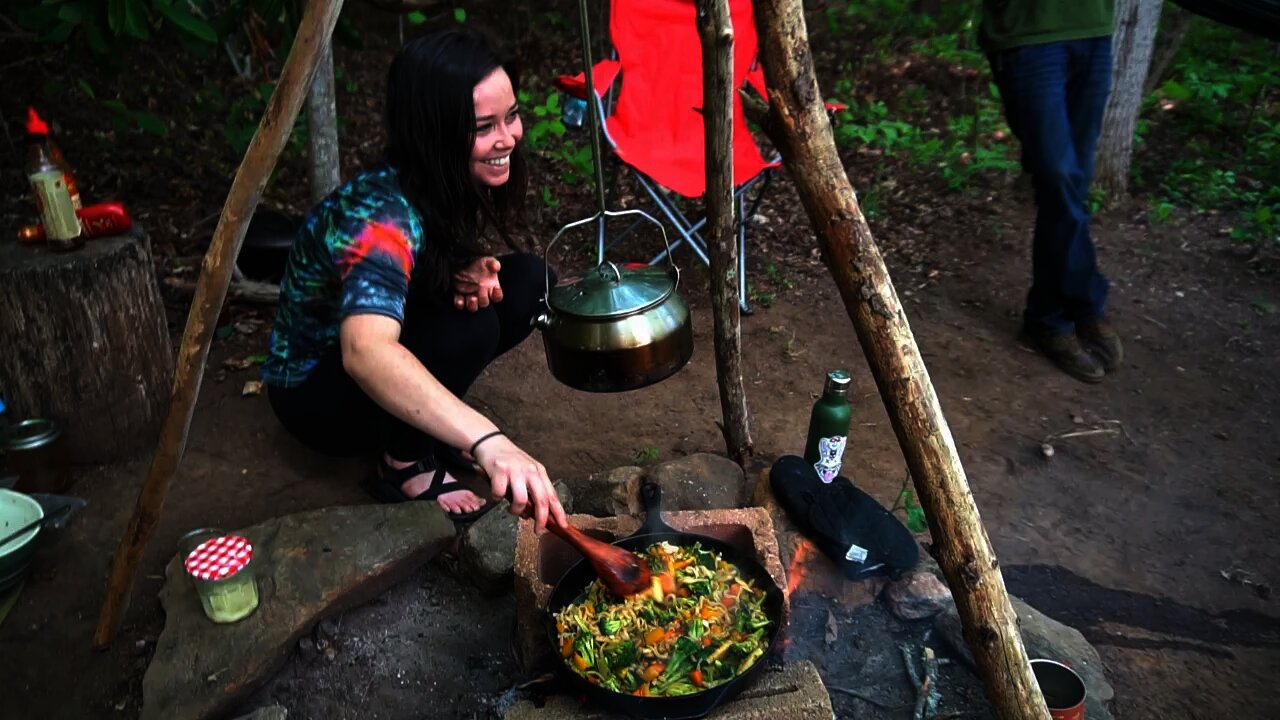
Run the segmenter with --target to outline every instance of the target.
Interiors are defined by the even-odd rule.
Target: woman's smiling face
[[[485,186],[496,187],[506,183],[510,176],[510,162],[512,153],[523,134],[523,128],[510,78],[503,69],[497,68],[476,85],[473,94],[475,109],[475,139],[471,156],[472,175]]]

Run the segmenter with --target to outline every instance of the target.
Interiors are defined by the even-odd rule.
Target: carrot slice
[[[665,594],[674,594],[676,589],[674,577],[672,575],[664,574],[659,576],[662,589]]]

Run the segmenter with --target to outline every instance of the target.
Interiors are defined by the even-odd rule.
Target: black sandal
[[[441,495],[457,491],[470,489],[455,479],[455,483],[445,483],[446,467],[431,467],[427,461],[420,460],[403,468],[393,468],[383,459],[379,459],[377,471],[365,482],[365,489],[378,500],[385,503],[394,503],[412,501],[436,501]],[[497,505],[486,499],[485,504],[476,510],[464,513],[450,512],[441,508],[450,519],[456,523],[466,523],[474,521],[486,514]],[[408,496],[401,488],[404,482],[418,475],[434,472],[428,488],[416,496]]]
[[[441,467],[458,480],[474,482],[488,485],[489,481],[487,474],[477,462],[465,458],[462,451],[451,446],[439,444],[436,451],[436,458]]]

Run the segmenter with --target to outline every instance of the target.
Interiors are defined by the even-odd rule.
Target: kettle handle
[[[550,289],[550,266],[548,258],[552,247],[566,231],[604,218],[617,217],[628,215],[639,215],[658,226],[667,250],[666,254],[674,282],[675,287],[678,288],[680,272],[672,257],[672,249],[663,224],[650,215],[640,210],[633,209],[618,211],[599,211],[588,217],[567,224],[558,231],[544,251],[545,276],[544,280],[545,292],[544,298],[549,299]]]

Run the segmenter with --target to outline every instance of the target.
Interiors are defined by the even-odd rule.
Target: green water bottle
[[[815,402],[811,414],[804,454],[805,461],[813,466],[823,482],[830,483],[840,472],[847,443],[852,414],[848,399],[850,375],[842,370],[836,370],[828,373],[824,387],[823,395]]]

